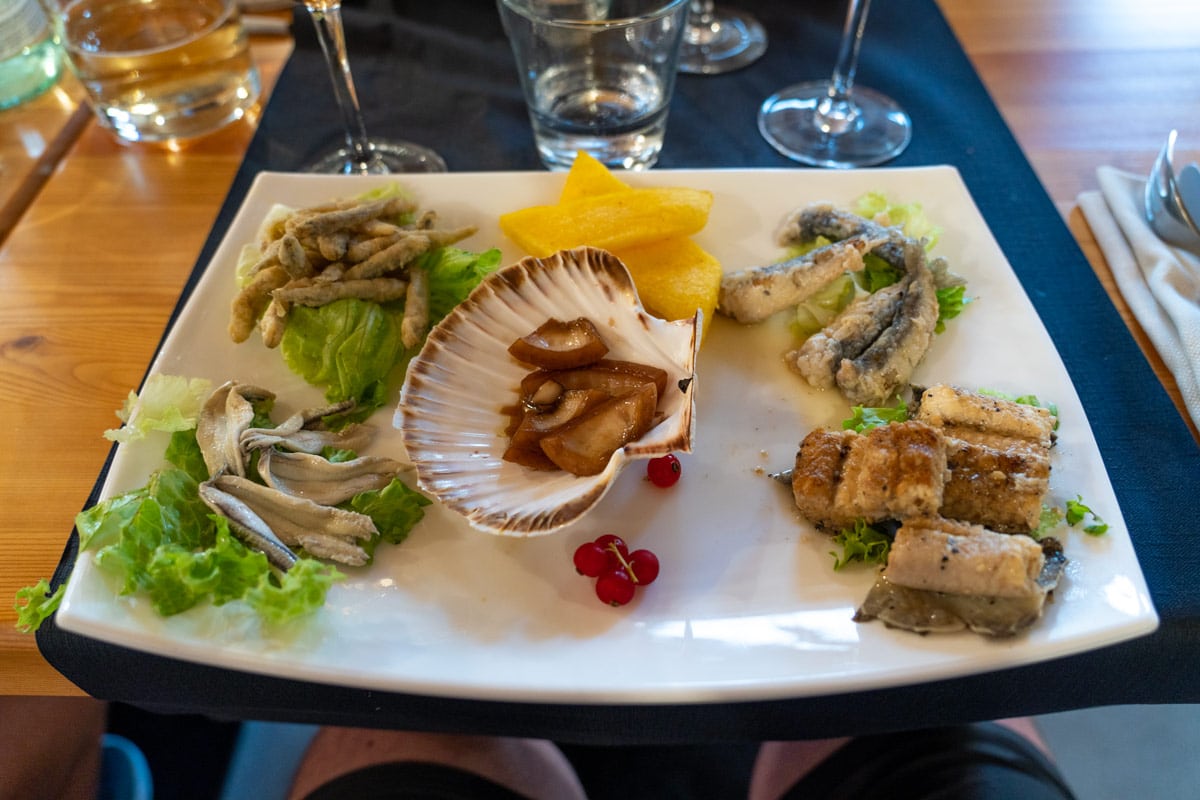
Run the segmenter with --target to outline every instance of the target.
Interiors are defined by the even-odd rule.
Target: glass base
[[[716,9],[711,26],[690,25],[685,29],[680,55],[679,72],[698,74],[719,74],[739,69],[757,60],[766,51],[767,39],[763,26],[752,16],[732,9]]]
[[[829,82],[816,80],[791,86],[768,98],[761,107],[758,118],[759,131],[773,147],[788,158],[810,165],[835,168],[850,168],[877,165],[898,156],[907,146],[911,138],[912,127],[909,117],[897,103],[879,92],[863,87],[854,87],[850,102],[828,114],[823,114],[822,103],[829,98]]]
[[[365,163],[359,162],[353,150],[344,147],[325,155],[307,168],[308,172],[333,174],[375,174],[444,172],[448,170],[445,161],[434,151],[421,145],[398,141],[371,140],[369,144],[370,157]]]

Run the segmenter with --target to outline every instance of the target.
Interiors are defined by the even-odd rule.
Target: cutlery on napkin
[[[1101,167],[1096,171],[1100,190],[1081,193],[1077,201],[1113,273],[1116,282],[1131,311],[1141,325],[1175,378],[1190,416],[1200,426],[1200,257],[1164,242],[1155,235],[1144,215],[1145,178],[1110,167]]]

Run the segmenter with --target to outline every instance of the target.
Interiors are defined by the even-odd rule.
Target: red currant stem
[[[608,547],[614,554],[630,577],[631,581],[635,584],[640,584],[633,567],[632,563],[625,558],[614,544],[610,543]]]

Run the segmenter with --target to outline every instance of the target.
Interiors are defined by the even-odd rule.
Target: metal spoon
[[[1200,167],[1191,163],[1182,171],[1188,176],[1177,180],[1172,163],[1177,131],[1172,130],[1152,169],[1145,191],[1145,215],[1155,233],[1166,242],[1200,255],[1200,226],[1196,221],[1200,216]]]

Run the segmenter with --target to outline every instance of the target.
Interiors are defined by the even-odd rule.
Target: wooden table
[[[35,101],[0,114],[0,394],[4,401],[3,481],[0,485],[0,599],[52,573],[73,523],[103,465],[109,446],[97,433],[118,423],[113,413],[140,380],[254,131],[252,118],[175,152],[157,147],[120,145],[77,107],[81,91],[66,77],[57,89]],[[1180,129],[1179,159],[1200,159],[1200,11],[1191,0],[1011,0],[1002,3],[938,0],[1046,188],[1126,319],[1130,319],[1075,202],[1078,192],[1095,188],[1094,168],[1107,163],[1140,173],[1148,170],[1170,127]],[[71,695],[81,692],[41,659],[32,636],[17,633],[9,601],[0,602],[0,694]],[[252,50],[269,88],[290,51],[286,38],[256,38]],[[1140,330],[1130,324],[1178,404],[1178,393]]]

